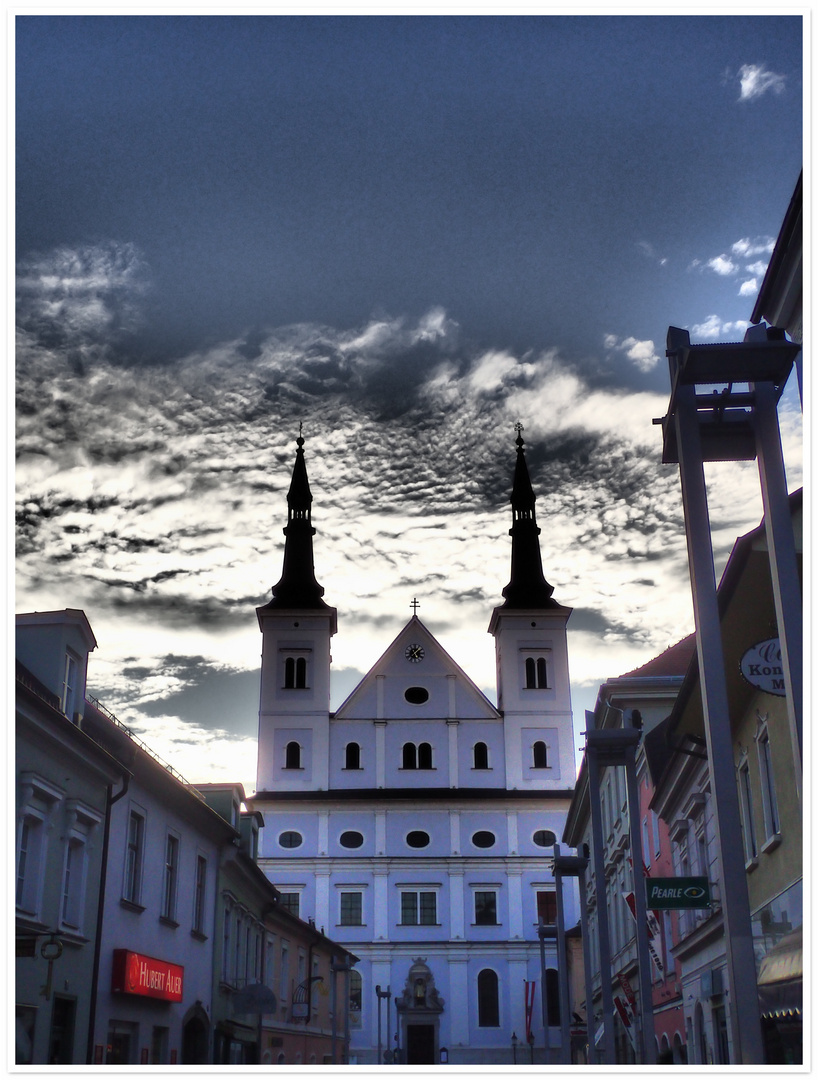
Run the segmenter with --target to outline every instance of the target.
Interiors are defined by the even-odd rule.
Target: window
[[[303,656],[286,656],[284,664],[284,689],[305,689],[307,686],[307,659]]]
[[[281,945],[280,961],[279,984],[279,1004],[283,1011],[286,1006],[289,996],[289,944],[286,940],[282,940]]]
[[[224,909],[223,934],[223,968],[222,975],[224,982],[230,983],[231,931],[231,922],[232,912],[230,904],[226,902]]]
[[[547,1018],[549,1027],[560,1027],[559,975],[557,970],[553,968],[547,968],[545,975],[545,987],[547,998]]]
[[[301,748],[298,742],[292,741],[286,744],[285,753],[285,769],[301,769]]]
[[[168,1064],[168,1056],[169,1028],[164,1026],[153,1026],[152,1031],[150,1057],[150,1064],[155,1065]]]
[[[477,981],[478,1015],[478,1027],[500,1027],[498,980],[496,972],[490,969],[484,969],[478,974]]]
[[[163,890],[162,917],[167,920],[174,921],[176,914],[176,904],[179,855],[179,837],[169,833],[166,839],[166,845]]]
[[[25,772],[20,774],[18,783],[22,804],[18,817],[17,828],[16,907],[33,917],[39,917],[42,898],[45,863],[50,820],[57,804],[64,793],[58,788],[32,773]]]
[[[279,844],[282,848],[291,849],[300,847],[303,842],[303,837],[299,832],[292,830],[283,831],[279,836]]]
[[[753,819],[753,803],[748,759],[745,756],[739,764],[738,775],[745,863],[754,863],[758,854],[755,830]]]
[[[63,713],[71,720],[77,710],[77,684],[78,662],[74,655],[67,653],[65,659],[64,677],[61,696],[61,706]]]
[[[766,724],[760,729],[757,739],[757,744],[761,785],[762,803],[765,831],[765,839],[769,841],[777,837],[780,832],[780,825],[775,788],[771,746]]]
[[[537,912],[537,920],[547,925],[555,925],[557,921],[557,902],[556,891],[552,890],[544,890],[536,892]]]
[[[497,925],[497,893],[493,890],[479,890],[474,892],[475,914],[475,925]]]
[[[432,748],[430,744],[426,743],[421,743],[418,747],[418,769],[433,769],[432,758]]]
[[[488,759],[488,746],[483,742],[477,742],[473,748],[473,768],[476,770],[485,770],[489,768]]]
[[[360,744],[353,742],[346,745],[345,752],[345,763],[344,768],[350,770],[358,770],[361,768],[360,759]]]
[[[402,749],[402,769],[417,769],[417,751],[415,745],[411,743],[405,743]]]
[[[406,837],[406,841],[407,845],[413,848],[423,848],[429,845],[430,841],[430,835],[424,831],[419,830],[415,830],[408,833]]]
[[[401,891],[401,925],[436,925],[437,921],[436,914],[436,893],[432,891]]]
[[[279,906],[298,918],[300,914],[300,894],[297,892],[280,892]]]
[[[537,830],[533,835],[533,841],[535,845],[542,847],[552,847],[556,842],[556,834],[550,830]]]
[[[356,849],[362,846],[364,841],[363,835],[357,831],[349,830],[342,833],[339,840],[341,846],[350,849]]]
[[[65,803],[66,815],[66,847],[63,868],[63,883],[60,914],[61,926],[77,932],[82,931],[86,889],[88,844],[95,829],[102,822],[102,816],[98,812],[76,800],[70,800]]]
[[[362,911],[362,892],[341,892],[340,896],[340,925],[345,926],[363,926]]]
[[[525,689],[547,689],[548,685],[547,664],[545,655],[541,655],[534,656],[527,656],[524,663],[525,679]]]
[[[650,814],[653,834],[654,849],[654,854],[657,858],[661,852],[661,844],[659,828],[659,818],[655,811],[650,810]]]
[[[643,856],[645,867],[649,868],[651,864],[651,852],[648,817],[646,815],[642,821],[641,835]]]
[[[196,862],[196,872],[194,896],[193,924],[192,929],[195,933],[204,934],[206,893],[207,863],[206,857],[199,855]]]
[[[425,704],[429,698],[429,693],[427,689],[423,687],[416,686],[407,688],[404,694],[405,699],[409,704],[420,705]]]
[[[547,747],[544,741],[536,741],[533,745],[533,768],[549,768]]]
[[[135,810],[131,810],[129,817],[123,899],[139,906],[141,899],[145,819],[143,815]]]
[[[349,1010],[352,1012],[360,1012],[362,1005],[362,977],[359,971],[353,970],[349,974]]]
[[[484,849],[493,847],[496,841],[495,834],[487,830],[481,830],[474,833],[471,839],[473,846]]]

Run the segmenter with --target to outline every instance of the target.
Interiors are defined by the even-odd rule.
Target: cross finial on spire
[[[524,442],[522,435],[524,428],[521,422],[518,421],[514,426],[515,431],[517,432],[517,436],[516,443],[518,447],[522,447]]]
[[[416,598],[413,598],[410,606],[412,607],[413,611],[413,615],[416,616],[417,610],[420,605]]]

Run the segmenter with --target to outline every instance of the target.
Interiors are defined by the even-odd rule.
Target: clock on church
[[[405,651],[405,656],[410,662],[417,663],[421,661],[424,657],[425,653],[424,649],[418,644],[410,644]]]

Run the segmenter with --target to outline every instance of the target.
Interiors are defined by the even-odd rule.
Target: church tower
[[[518,424],[517,453],[511,498],[512,522],[511,580],[502,591],[505,602],[493,610],[488,631],[495,637],[498,707],[504,716],[507,787],[512,790],[563,788],[573,785],[576,776],[567,643],[567,624],[572,609],[560,605],[553,597],[553,588],[544,577],[535,507],[536,498],[530,480],[521,428]]]
[[[330,685],[330,639],[337,629],[337,611],[323,600],[324,589],[315,579],[313,552],[312,499],[306,467],[303,436],[299,435],[291,483],[287,496],[288,510],[282,577],[272,589],[272,600],[257,610],[262,646],[257,791],[327,789]]]

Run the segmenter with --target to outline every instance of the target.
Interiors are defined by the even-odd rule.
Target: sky
[[[339,615],[333,646],[333,707],[337,707],[410,618],[415,596],[421,618],[457,662],[495,700],[493,642],[486,629],[510,571],[509,504],[517,422],[522,423],[537,505],[545,573],[559,602],[571,607],[569,650],[577,745],[600,683],[644,663],[694,629],[677,466],[661,465],[661,418],[670,398],[665,341],[669,325],[687,328],[694,343],[741,340],[802,163],[802,27],[800,16],[372,17],[25,15],[16,18],[16,611],[83,608],[99,643],[89,662],[88,690],[190,781],[239,780],[254,791],[260,643],[256,612],[280,576],[289,481],[301,423],[312,490],[316,576]],[[707,467],[716,567],[722,569],[734,540],[761,520],[757,467],[751,462]],[[797,393],[788,385],[779,408],[790,490],[802,483],[801,418]]]

